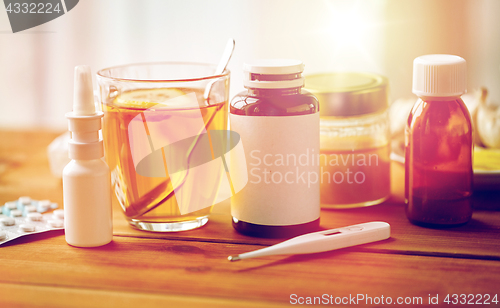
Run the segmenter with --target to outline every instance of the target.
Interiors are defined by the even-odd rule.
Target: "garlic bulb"
[[[477,108],[477,112],[475,120],[476,125],[477,133],[482,144],[490,148],[500,148],[500,106],[494,104],[487,99],[488,93],[486,88],[481,88],[481,95],[479,100],[479,104]]]

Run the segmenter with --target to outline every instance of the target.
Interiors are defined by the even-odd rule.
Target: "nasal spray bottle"
[[[99,137],[99,132],[101,125],[102,112],[96,111],[94,100],[91,72],[89,66],[84,65],[75,67],[73,112],[65,114],[69,121],[69,129],[73,138],[69,141],[69,158],[72,159],[63,170],[63,189],[65,224],[65,237],[68,244],[79,247],[94,247],[108,244],[112,239],[112,219],[110,173],[108,166],[102,159],[104,155],[103,142]]]

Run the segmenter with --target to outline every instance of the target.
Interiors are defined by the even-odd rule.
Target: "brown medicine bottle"
[[[320,204],[319,167],[318,159],[320,142],[319,103],[315,96],[302,89],[304,82],[302,75],[304,66],[301,61],[281,59],[267,59],[244,64],[244,85],[247,90],[236,95],[231,101],[229,118],[232,130],[240,135],[245,154],[248,176],[248,182],[245,187],[231,198],[231,210],[233,227],[240,233],[252,236],[275,238],[284,238],[319,230]],[[231,160],[231,164],[239,162]]]
[[[472,215],[471,201],[473,172],[472,168],[473,142],[473,135],[469,112],[460,97],[466,91],[466,61],[460,57],[451,55],[426,55],[414,59],[413,76],[413,91],[419,98],[413,107],[407,122],[405,142],[405,192],[406,214],[409,220],[415,224],[432,227],[458,225],[467,223]]]

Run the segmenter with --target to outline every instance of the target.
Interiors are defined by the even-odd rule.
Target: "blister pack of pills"
[[[7,202],[4,206],[0,206],[0,245],[22,236],[40,233],[55,230],[60,230],[64,229],[64,211],[61,209],[57,209],[58,204],[45,200],[37,201],[27,197],[22,197],[15,201]],[[52,209],[56,209],[51,213],[44,213]]]

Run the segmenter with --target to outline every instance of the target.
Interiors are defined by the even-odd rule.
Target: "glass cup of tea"
[[[152,63],[123,65],[100,70],[97,74],[100,91],[100,101],[104,116],[102,131],[105,149],[105,157],[111,172],[112,188],[116,197],[114,201],[119,203],[129,224],[141,230],[163,232],[188,230],[200,227],[207,223],[213,205],[220,201],[220,185],[225,175],[223,164],[214,160],[219,153],[224,153],[224,133],[227,129],[230,72],[226,70],[221,75],[215,75],[216,65],[192,63],[159,62]]]

